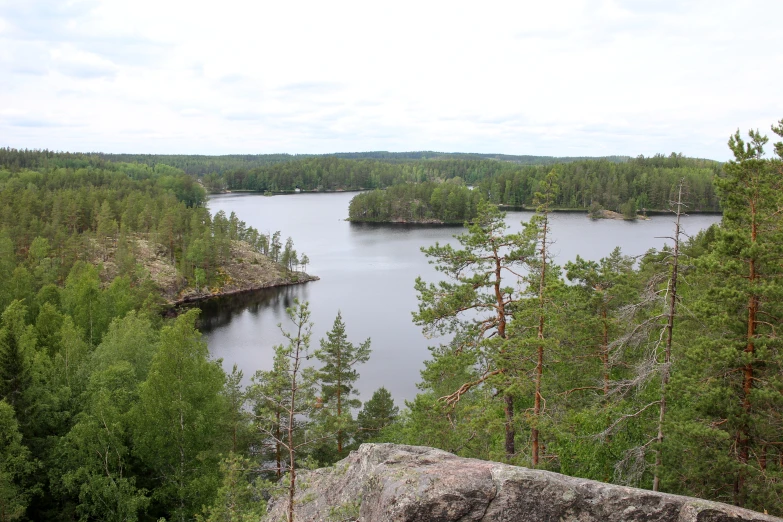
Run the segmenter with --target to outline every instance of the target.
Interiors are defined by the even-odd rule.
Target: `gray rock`
[[[331,467],[299,474],[294,519],[298,522],[350,521],[371,522],[423,522],[534,521],[539,522],[646,521],[697,522],[781,521],[777,518],[724,504],[570,477],[555,473],[460,457],[433,448],[385,444],[363,444],[359,449]],[[271,500],[265,521],[276,522],[286,519],[287,497],[282,495]]]

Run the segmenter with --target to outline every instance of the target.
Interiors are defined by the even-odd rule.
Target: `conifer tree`
[[[350,436],[352,420],[350,409],[361,407],[361,402],[352,396],[357,394],[354,384],[359,376],[355,366],[368,361],[370,354],[370,342],[369,338],[357,346],[348,341],[344,323],[339,310],[332,328],[320,342],[320,349],[315,352],[315,356],[324,365],[316,372],[316,377],[321,383],[321,405],[319,416],[325,417],[327,429],[331,428],[336,431],[337,453],[338,459],[342,457],[346,439]]]
[[[278,325],[287,341],[288,345],[279,345],[275,347],[275,366],[272,372],[257,373],[257,385],[254,392],[261,407],[257,409],[258,429],[266,436],[272,439],[278,452],[286,452],[287,460],[285,467],[288,474],[287,494],[288,498],[288,522],[293,522],[298,461],[304,448],[323,439],[319,438],[309,438],[306,430],[307,420],[312,414],[316,406],[314,391],[315,379],[314,370],[303,366],[309,355],[312,326],[308,302],[302,303],[295,299],[294,306],[286,309],[287,316],[294,326],[294,332],[288,332]],[[278,471],[281,463],[278,459]]]
[[[30,491],[26,490],[24,482],[26,477],[30,474],[33,464],[28,448],[22,444],[22,438],[13,409],[4,399],[0,399],[0,520],[9,521],[24,520],[25,512],[30,500]]]
[[[670,440],[670,450],[680,463],[688,466],[688,473],[668,474],[672,488],[757,509],[778,505],[783,491],[783,426],[780,413],[783,409],[783,348],[778,330],[783,317],[783,268],[779,260],[783,257],[783,187],[780,161],[763,158],[767,138],[752,130],[746,143],[737,131],[728,141],[735,158],[725,166],[724,176],[715,179],[724,211],[722,224],[717,230],[711,251],[699,260],[700,282],[705,291],[694,307],[704,326],[688,354],[687,372],[677,383],[677,390],[686,398],[677,414],[678,444]],[[711,462],[707,471],[699,462]]]
[[[399,409],[394,403],[394,401],[390,393],[384,386],[374,392],[370,400],[364,403],[362,410],[358,413],[357,418],[358,429],[356,435],[357,442],[363,442],[378,436],[381,430],[395,421],[399,414]]]
[[[461,383],[455,391],[441,398],[451,407],[459,402],[464,394],[490,380],[498,388],[504,404],[505,428],[504,446],[506,458],[510,459],[515,455],[514,382],[513,368],[519,365],[514,361],[510,362],[504,353],[504,344],[509,338],[508,324],[511,320],[515,304],[521,299],[513,285],[520,280],[522,267],[534,254],[535,244],[521,234],[509,234],[504,220],[505,214],[492,205],[483,202],[479,204],[477,217],[466,233],[455,237],[462,248],[457,250],[450,245],[437,245],[421,249],[436,267],[447,279],[436,284],[427,284],[419,277],[414,286],[419,294],[419,311],[414,314],[414,323],[423,326],[425,335],[440,334],[454,334],[454,340],[445,350],[433,352],[437,357],[458,360],[471,365],[471,376],[469,381]],[[477,375],[474,370],[480,362],[481,369]]]
[[[548,266],[551,262],[549,248],[551,242],[549,214],[558,190],[556,173],[552,170],[541,183],[540,192],[536,192],[537,214],[530,222],[527,228],[535,233],[535,241],[538,251],[534,261],[531,257],[532,272],[537,274],[537,280],[538,318],[536,330],[536,335],[538,342],[536,349],[535,383],[533,413],[533,419],[531,429],[531,464],[535,467],[539,465],[541,444],[539,439],[543,400],[542,391],[546,340],[545,329],[548,320],[547,305],[550,300],[547,275]]]
[[[288,357],[281,350],[276,350],[273,362],[273,368],[268,371],[258,370],[254,376],[249,394],[253,406],[253,413],[257,422],[258,429],[264,436],[261,445],[273,448],[276,478],[280,479],[285,471],[283,454],[284,434],[287,430],[286,404],[289,398],[290,388],[289,372],[290,364]]]

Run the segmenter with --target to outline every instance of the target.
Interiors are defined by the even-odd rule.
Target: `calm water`
[[[344,220],[352,193],[332,194],[307,194],[267,197],[256,195],[222,195],[209,198],[209,208],[213,213],[223,210],[227,215],[234,211],[241,220],[265,233],[281,230],[282,238],[292,237],[299,255],[306,253],[311,261],[306,270],[322,279],[308,284],[266,290],[254,295],[208,303],[202,306],[202,330],[214,357],[222,358],[227,371],[236,363],[248,379],[257,370],[271,368],[274,346],[284,341],[276,324],[288,326],[284,308],[292,305],[294,298],[309,302],[314,323],[312,348],[318,348],[318,342],[331,327],[339,309],[342,313],[349,339],[356,344],[371,336],[373,353],[369,362],[359,367],[360,378],[357,385],[362,400],[368,400],[375,389],[385,385],[399,403],[415,396],[419,373],[429,355],[428,347],[443,340],[425,338],[411,319],[411,312],[417,309],[417,299],[413,288],[415,277],[422,276],[426,282],[437,280],[438,274],[420,251],[420,247],[455,241],[451,236],[462,232],[462,227],[417,227],[350,224]],[[552,215],[552,231],[555,241],[552,250],[558,264],[575,259],[576,255],[596,260],[607,255],[619,244],[627,255],[639,255],[651,248],[660,248],[673,229],[673,217],[659,216],[648,221],[630,222],[606,220],[592,221],[580,213]],[[684,219],[685,232],[693,234],[719,220],[720,216],[695,216]],[[531,212],[509,212],[507,220],[513,232],[520,228],[520,221],[529,219]]]

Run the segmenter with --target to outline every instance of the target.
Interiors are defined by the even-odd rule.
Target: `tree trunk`
[[[276,465],[276,475],[279,480],[282,476],[281,453],[281,442],[280,421],[281,415],[279,409],[277,412],[276,410],[275,439]]]
[[[680,220],[682,212],[682,194],[683,182],[680,182],[679,189],[676,214],[677,218],[675,226],[674,243],[672,262],[672,268],[669,283],[669,298],[666,331],[666,340],[664,354],[664,361],[661,374],[661,389],[657,443],[653,484],[653,491],[659,491],[660,485],[660,473],[662,466],[662,445],[664,438],[664,424],[666,409],[666,389],[669,381],[673,332],[673,328],[676,314],[678,272],[679,266]]]
[[[541,392],[543,371],[544,349],[543,344],[539,344],[537,351],[537,362],[535,372],[535,387],[534,408],[533,412],[534,418],[534,425],[531,431],[532,447],[532,467],[538,466],[540,458],[539,454],[540,450],[539,431],[538,424],[540,420],[541,410]],[[541,254],[541,271],[539,285],[539,317],[537,335],[539,342],[543,343],[544,337],[545,315],[544,309],[545,305],[545,299],[544,295],[546,283],[547,249],[548,214],[545,212],[544,217],[542,233]]]
[[[514,411],[513,396],[505,393],[504,398],[505,405],[504,410],[506,422],[505,423],[505,446],[506,458],[509,460],[515,455],[515,431],[513,423]]]
[[[601,350],[601,359],[603,367],[603,391],[604,397],[608,396],[610,375],[609,368],[609,350],[608,346],[609,344],[608,340],[609,336],[607,318],[607,310],[605,304],[602,303],[601,317],[602,317],[603,334]]]
[[[755,351],[755,339],[759,301],[755,285],[758,279],[756,261],[752,256],[749,260],[749,271],[748,278],[751,294],[748,300],[748,313],[745,352],[752,355]],[[744,491],[745,471],[742,466],[748,463],[750,451],[750,427],[744,422],[737,431],[736,442],[739,462],[742,464],[735,482],[734,491],[734,503],[740,507],[744,506]],[[752,407],[750,400],[754,377],[754,368],[752,362],[748,362],[742,369],[743,376],[742,393],[743,391],[742,406],[746,415],[750,414]],[[757,239],[757,211],[755,198],[750,200],[751,221],[751,244],[755,246]]]

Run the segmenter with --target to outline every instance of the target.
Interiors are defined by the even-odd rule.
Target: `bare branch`
[[[484,373],[480,378],[474,381],[463,384],[458,390],[451,394],[446,396],[440,397],[437,401],[442,401],[452,407],[460,400],[461,396],[468,392],[472,388],[486,381],[489,377],[503,373],[502,369]]]

